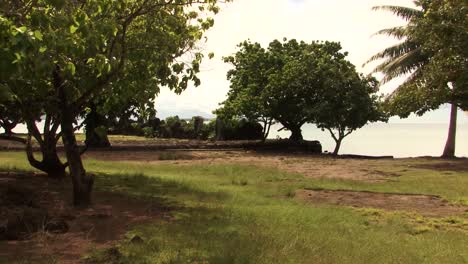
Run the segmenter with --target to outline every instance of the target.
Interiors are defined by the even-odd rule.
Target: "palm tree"
[[[418,77],[421,73],[421,69],[428,61],[429,57],[423,53],[420,45],[411,39],[411,36],[407,26],[389,28],[378,31],[375,35],[386,35],[403,41],[402,42],[387,48],[371,57],[365,64],[376,61],[385,60],[374,68],[373,73],[379,72],[384,74],[384,77],[381,82],[382,84],[386,83],[395,78],[409,74],[409,75],[405,82],[406,83],[410,82]],[[389,11],[409,22],[413,19],[423,16],[423,12],[420,10],[407,7],[395,6],[378,6],[373,8],[373,10],[382,10]],[[398,92],[398,88],[397,88],[394,93]]]
[[[403,76],[407,76],[406,80],[396,89],[390,95],[387,100],[390,102],[400,94],[405,92],[405,89],[412,89],[412,84],[417,81],[422,75],[424,67],[430,62],[431,55],[423,52],[420,44],[412,39],[410,30],[408,26],[401,26],[384,29],[377,32],[376,35],[385,35],[390,36],[402,41],[397,44],[387,48],[371,57],[364,65],[377,61],[384,60],[374,68],[373,73],[380,73],[385,74],[380,84],[384,84],[395,78]],[[455,152],[456,123],[457,119],[457,105],[451,104],[450,122],[448,136],[442,157],[455,157]],[[417,9],[408,7],[396,6],[377,6],[372,9],[389,11],[411,23],[413,21],[424,16],[424,11]],[[416,5],[419,2],[415,1]]]

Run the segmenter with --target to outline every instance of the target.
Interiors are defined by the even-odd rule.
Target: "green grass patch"
[[[449,217],[440,219],[426,218],[410,213],[392,213],[374,209],[356,209],[333,206],[315,206],[307,205],[295,199],[295,191],[304,188],[340,189],[403,193],[421,193],[439,195],[453,202],[459,202],[468,197],[468,175],[464,173],[454,173],[448,176],[436,171],[421,169],[408,169],[392,181],[371,183],[322,179],[309,179],[298,174],[288,173],[274,169],[232,164],[214,165],[190,165],[156,164],[137,162],[110,162],[89,159],[85,161],[87,170],[97,174],[96,189],[122,193],[157,203],[162,207],[171,208],[171,217],[136,227],[114,248],[107,250],[93,250],[85,259],[90,263],[468,263],[468,238],[466,223],[467,218],[461,217],[457,218]],[[19,152],[0,153],[0,170],[28,169],[24,155]],[[143,240],[137,243],[131,242],[136,235]],[[395,161],[395,170],[400,170],[398,161]]]

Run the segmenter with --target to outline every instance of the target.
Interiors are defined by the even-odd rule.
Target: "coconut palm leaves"
[[[371,57],[365,64],[365,65],[371,62],[383,60],[381,63],[374,68],[373,73],[379,72],[384,74],[384,76],[380,83],[384,84],[395,78],[409,74],[411,74],[405,82],[408,82],[412,80],[420,74],[420,69],[428,62],[428,56],[424,54],[419,44],[411,39],[408,28],[408,26],[401,26],[384,29],[377,32],[376,35],[387,35],[403,41],[402,42],[387,48]],[[423,16],[423,11],[407,7],[395,6],[379,6],[372,9],[389,11],[402,18],[408,21]]]

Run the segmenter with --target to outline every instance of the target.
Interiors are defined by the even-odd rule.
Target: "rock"
[[[62,218],[57,218],[49,220],[45,226],[45,230],[48,232],[56,234],[62,234],[68,232],[69,228],[69,226],[66,221]]]

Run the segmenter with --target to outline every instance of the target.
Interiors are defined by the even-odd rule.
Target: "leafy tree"
[[[391,113],[406,118],[413,112],[419,115],[438,108],[443,104],[447,103],[451,104],[449,132],[442,157],[453,157],[455,153],[455,142],[457,106],[466,109],[466,90],[456,87],[466,87],[466,73],[466,51],[464,47],[467,40],[466,19],[466,4],[464,0],[448,1],[444,0],[424,1],[414,1],[419,9],[391,6],[379,7],[375,8],[389,10],[409,21],[407,26],[382,30],[377,33],[386,34],[404,40],[399,44],[395,45],[372,57],[370,61],[385,59],[383,63],[377,66],[374,71],[384,73],[384,82],[406,74],[410,75],[405,82],[394,91],[387,99],[387,106]]]
[[[46,102],[52,97],[52,92],[47,88],[50,84],[48,78],[41,78],[40,74],[46,72],[48,66],[47,62],[48,58],[43,55],[46,48],[42,45],[43,35],[39,30],[31,30],[24,26],[16,26],[15,22],[20,20],[22,16],[26,16],[31,11],[20,1],[4,1],[0,7],[0,36],[2,40],[0,44],[0,86],[0,103],[4,105],[6,113],[2,111],[2,115],[12,116],[8,114],[10,108],[16,110],[14,119],[19,119],[26,123],[29,133],[27,140],[16,140],[27,144],[26,150],[29,163],[34,167],[45,172],[52,177],[64,178],[66,165],[61,162],[57,153],[56,144],[60,136],[57,132],[59,127],[57,107]],[[32,150],[31,137],[35,138],[40,147],[42,154],[41,162],[35,158]],[[44,127],[41,132],[35,123],[44,119]]]
[[[455,157],[456,124],[458,108],[468,110],[468,52],[466,45],[468,42],[468,12],[466,0],[421,0],[416,3],[423,9],[424,17],[418,17],[409,27],[411,33],[417,42],[421,43],[421,49],[432,56],[425,70],[421,82],[415,85],[415,90],[419,91],[418,95],[424,99],[424,105],[429,105],[435,108],[439,107],[442,103],[451,103],[451,109],[449,130],[446,144],[442,156],[445,157]]]
[[[123,87],[131,81],[142,89],[165,86],[178,91],[184,90],[189,82],[200,83],[196,75],[203,56],[200,52],[195,52],[190,63],[175,61],[180,57],[196,48],[196,44],[203,36],[203,32],[213,25],[213,18],[198,15],[206,8],[211,12],[217,13],[216,0],[193,1],[189,0],[170,1],[152,0],[118,0],[59,1],[41,0],[26,3],[12,0],[2,3],[0,17],[1,54],[4,59],[1,66],[7,81],[3,88],[7,87],[18,101],[22,102],[26,111],[31,111],[31,104],[24,104],[25,99],[41,102],[48,113],[53,113],[53,127],[60,125],[62,138],[73,184],[75,205],[88,205],[91,200],[91,192],[94,180],[92,174],[87,174],[84,168],[74,134],[74,124],[78,115],[101,94],[105,94],[115,87]],[[34,132],[34,128],[28,125],[29,133]]]
[[[219,117],[224,120],[229,120],[241,118],[258,121],[263,124],[263,139],[265,140],[268,136],[273,119],[268,107],[264,107],[265,102],[262,94],[268,83],[268,71],[272,66],[269,61],[268,54],[258,43],[251,43],[246,41],[238,45],[242,50],[235,55],[224,58],[224,61],[233,65],[235,69],[228,72],[227,78],[232,82],[228,94],[228,99],[221,103],[222,107],[213,112]],[[256,72],[256,74],[251,73]]]
[[[330,85],[337,85],[335,80],[342,79],[342,74],[349,74],[340,72],[341,67],[350,67],[346,59],[347,54],[341,52],[341,44],[332,42],[316,42],[308,43],[285,39],[283,42],[276,40],[270,43],[269,47],[265,50],[258,43],[244,42],[239,45],[240,49],[235,55],[225,58],[226,62],[231,63],[234,67],[228,74],[228,78],[231,82],[231,88],[227,100],[223,103],[223,107],[217,112],[232,112],[240,116],[257,118],[262,116],[266,120],[275,120],[280,123],[291,132],[290,140],[299,141],[303,139],[301,131],[302,125],[308,122],[314,122],[317,114],[317,106],[322,103],[323,95]]]
[[[372,77],[366,77],[357,73],[354,66],[350,63],[344,63],[334,69],[340,72],[332,75],[337,77],[327,87],[321,94],[322,96],[315,112],[315,122],[319,128],[328,130],[336,144],[333,155],[337,155],[342,144],[342,140],[356,130],[364,126],[369,122],[386,121],[386,118],[380,106],[380,97],[376,94],[378,90],[378,82]]]

